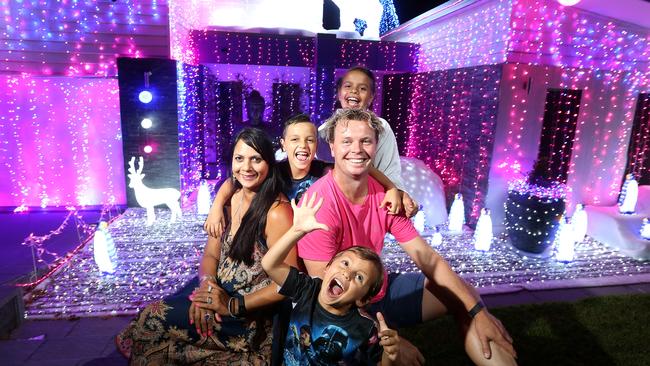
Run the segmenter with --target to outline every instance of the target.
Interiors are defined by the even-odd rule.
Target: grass
[[[492,309],[491,312],[502,321],[514,339],[520,365],[650,365],[650,294],[636,295],[610,296],[591,298],[573,303],[552,303],[529,305]],[[401,335],[410,340],[419,348],[425,357],[428,365],[472,365],[471,361],[465,354],[454,321],[448,317],[414,327],[402,330]]]

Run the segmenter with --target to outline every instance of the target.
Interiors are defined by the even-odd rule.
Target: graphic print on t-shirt
[[[347,358],[354,355],[359,346],[358,341],[351,340],[347,331],[336,325],[327,325],[318,329],[313,329],[307,324],[298,325],[292,322],[285,346],[285,363],[288,365],[328,365],[337,364]]]
[[[286,339],[284,353],[284,361],[286,365],[357,365],[376,364],[381,357],[382,350],[378,343],[376,328],[373,320],[356,308],[352,308],[347,314],[339,315],[329,313],[318,302],[318,293],[323,281],[319,278],[312,278],[292,267],[280,291],[283,295],[291,297],[293,307]]]

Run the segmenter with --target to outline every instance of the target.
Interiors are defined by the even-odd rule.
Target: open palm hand
[[[305,194],[300,205],[296,205],[295,202],[291,201],[292,208],[294,213],[293,218],[293,226],[296,231],[301,232],[305,234],[318,229],[328,230],[328,228],[325,224],[319,223],[316,219],[315,215],[323,203],[323,198],[320,198],[316,203],[316,192],[310,196],[306,193]]]

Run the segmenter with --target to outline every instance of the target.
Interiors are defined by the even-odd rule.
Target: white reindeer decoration
[[[146,208],[147,214],[147,225],[149,226],[153,224],[155,220],[155,215],[154,206],[164,204],[171,210],[171,223],[175,222],[177,216],[181,218],[182,214],[179,203],[180,193],[177,189],[169,188],[153,189],[146,186],[142,181],[145,176],[142,172],[143,166],[143,157],[139,157],[139,170],[134,167],[135,157],[132,157],[129,163],[128,176],[130,180],[129,187],[134,189],[137,203],[142,207]]]

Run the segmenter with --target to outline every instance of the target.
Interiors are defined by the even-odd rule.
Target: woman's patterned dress
[[[213,322],[212,336],[204,337],[196,332],[194,325],[190,325],[188,313],[191,302],[188,298],[194,288],[198,286],[198,279],[194,278],[189,284],[172,296],[148,305],[117,337],[118,349],[130,359],[130,365],[158,365],[181,364],[204,365],[265,365],[270,363],[271,351],[271,327],[272,315],[271,310],[259,311],[247,315],[246,319],[238,319],[228,316],[222,316],[222,323]],[[234,261],[227,256],[232,241],[229,236],[222,240],[217,275],[218,283],[229,295],[237,293],[241,295],[251,293],[270,285],[271,281],[262,268],[261,260],[267,249],[263,240],[258,240],[253,254],[254,264],[248,267],[244,262]]]

